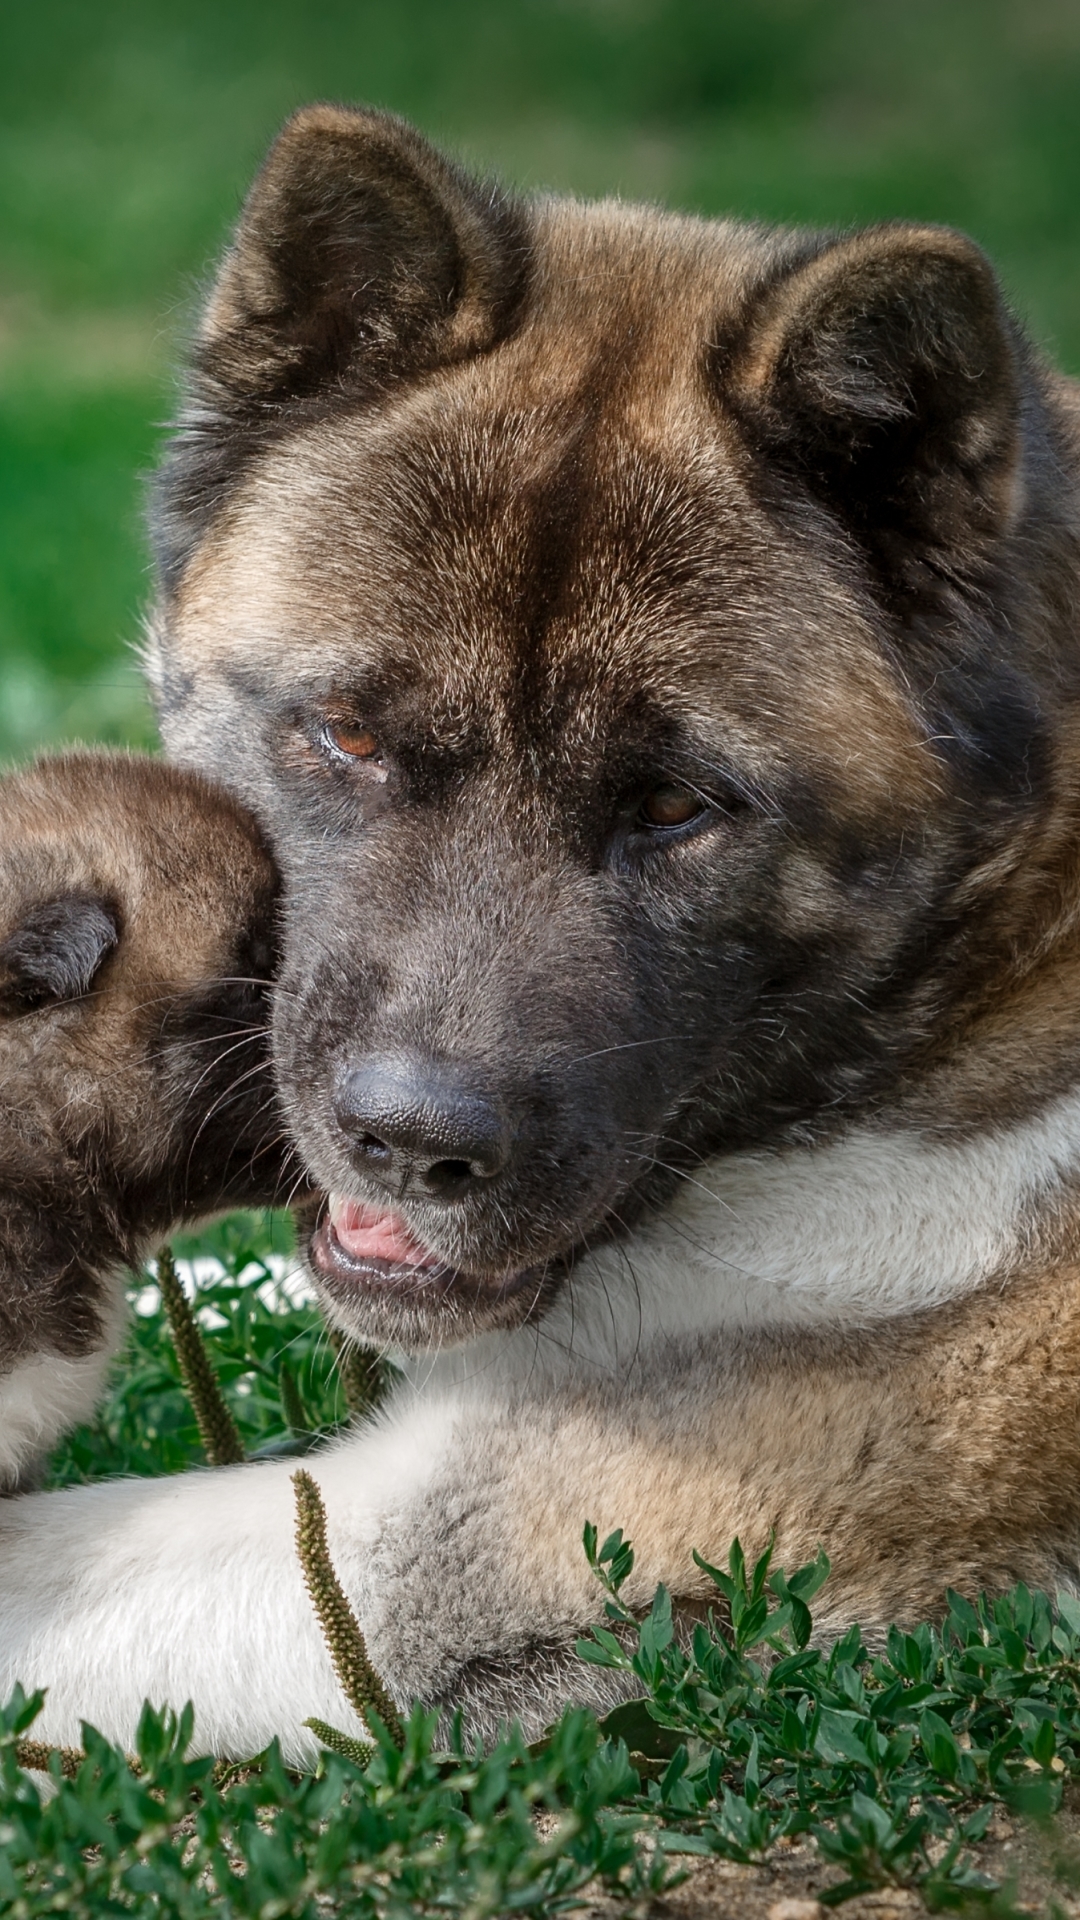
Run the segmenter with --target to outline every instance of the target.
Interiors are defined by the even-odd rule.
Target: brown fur
[[[588,1512],[602,1528],[622,1524],[643,1562],[632,1592],[645,1605],[659,1577],[682,1599],[708,1598],[712,1586],[688,1564],[687,1540],[715,1558],[737,1534],[749,1554],[775,1537],[778,1565],[799,1566],[826,1542],[834,1566],[819,1624],[914,1622],[937,1615],[946,1588],[999,1591],[1020,1580],[1051,1591],[1075,1583],[1080,1501],[1073,1436],[1080,1421],[1080,1275],[1070,1267],[1021,1279],[992,1299],[983,1294],[899,1326],[840,1336],[763,1339],[714,1366],[712,1395],[677,1362],[634,1403],[615,1387],[557,1407],[559,1442],[551,1485],[514,1488],[540,1538],[564,1539],[568,1575],[576,1575],[577,1543],[557,1524],[560,1512]]]
[[[276,876],[255,824],[231,798],[200,778],[133,755],[79,753],[43,761],[0,782],[0,1376],[47,1354],[74,1360],[94,1355],[115,1333],[111,1302],[116,1269],[138,1262],[177,1220],[230,1205],[268,1203],[277,1191],[283,1151],[265,1049],[265,999],[275,940]]]

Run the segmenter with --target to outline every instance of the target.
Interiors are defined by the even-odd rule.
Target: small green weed
[[[759,1860],[783,1835],[811,1834],[825,1860],[844,1869],[846,1877],[819,1897],[834,1904],[881,1886],[916,1887],[932,1908],[972,1904],[995,1890],[976,1870],[968,1849],[985,1836],[994,1801],[1045,1814],[1059,1806],[1064,1777],[1080,1771],[1080,1602],[1060,1593],[1056,1604],[1021,1585],[993,1601],[950,1594],[942,1628],[890,1629],[884,1653],[870,1656],[855,1625],[826,1651],[812,1647],[810,1602],[830,1571],[825,1555],[790,1576],[772,1567],[768,1551],[749,1569],[736,1541],[725,1573],[695,1556],[716,1589],[718,1614],[695,1628],[688,1648],[675,1635],[670,1598],[662,1587],[640,1625],[619,1597],[633,1563],[632,1548],[615,1532],[599,1547],[594,1529],[587,1527],[584,1546],[605,1594],[605,1611],[619,1632],[601,1626],[577,1648],[585,1660],[634,1675],[643,1697],[606,1717],[603,1730],[623,1737],[651,1777],[636,1804],[665,1824],[659,1842],[666,1849],[715,1852],[740,1861]]]
[[[192,1715],[143,1712],[134,1770],[119,1751],[85,1728],[86,1756],[73,1780],[54,1766],[50,1794],[17,1765],[16,1743],[31,1725],[42,1699],[17,1695],[0,1714],[0,1912],[28,1920],[58,1912],[229,1920],[309,1920],[331,1913],[381,1920],[427,1915],[555,1914],[570,1906],[593,1878],[632,1898],[660,1889],[670,1874],[663,1860],[642,1853],[636,1817],[616,1810],[637,1785],[622,1744],[604,1739],[588,1713],[568,1711],[539,1755],[512,1733],[488,1753],[468,1751],[459,1738],[448,1755],[433,1751],[436,1716],[414,1710],[401,1749],[374,1722],[375,1753],[364,1769],[330,1752],[316,1774],[299,1777],[287,1771],[274,1747],[250,1767],[222,1773],[211,1760],[186,1758]],[[551,1832],[542,1837],[534,1816],[542,1808],[557,1816]]]

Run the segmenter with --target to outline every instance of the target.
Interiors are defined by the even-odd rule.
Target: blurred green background
[[[139,490],[171,406],[170,367],[251,171],[278,122],[295,104],[318,95],[391,105],[470,159],[524,185],[654,198],[709,213],[725,210],[784,221],[844,223],[899,215],[953,222],[973,232],[998,260],[1011,294],[1041,340],[1068,367],[1080,371],[1080,0],[473,0],[0,0],[0,756],[63,737],[148,740],[151,731],[132,651],[148,587]]]

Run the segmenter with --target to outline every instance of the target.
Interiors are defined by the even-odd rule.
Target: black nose
[[[429,1196],[451,1201],[462,1198],[480,1182],[492,1179],[506,1163],[511,1143],[508,1118],[496,1103],[467,1083],[460,1072],[445,1064],[407,1056],[375,1056],[339,1074],[333,1108],[357,1166],[397,1195],[411,1184],[421,1186]]]

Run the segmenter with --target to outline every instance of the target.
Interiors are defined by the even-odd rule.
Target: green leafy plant
[[[618,1532],[600,1544],[590,1526],[584,1540],[610,1623],[578,1644],[583,1659],[634,1676],[643,1697],[608,1716],[603,1730],[623,1735],[651,1774],[640,1802],[664,1823],[660,1846],[719,1853],[741,1861],[760,1859],[783,1835],[811,1834],[824,1860],[844,1869],[846,1877],[817,1896],[831,1904],[881,1886],[917,1887],[928,1904],[942,1907],[989,1896],[994,1887],[974,1865],[970,1849],[984,1837],[995,1801],[1022,1808],[1036,1794],[1044,1811],[1057,1807],[1064,1777],[1080,1771],[1080,1603],[1063,1592],[1055,1604],[1020,1585],[1007,1595],[975,1604],[952,1592],[942,1628],[890,1629],[884,1652],[871,1656],[855,1626],[826,1650],[812,1646],[810,1602],[829,1573],[825,1555],[789,1576],[772,1567],[770,1549],[750,1567],[736,1541],[725,1572],[694,1556],[716,1590],[717,1610],[684,1641],[676,1633],[669,1595],[660,1587],[647,1617],[639,1623],[620,1596],[633,1564],[633,1551]]]
[[[363,1769],[343,1754],[327,1753],[318,1773],[299,1777],[284,1767],[276,1747],[245,1768],[216,1773],[212,1759],[188,1757],[192,1714],[143,1711],[134,1766],[89,1727],[84,1729],[85,1756],[72,1778],[54,1760],[47,1789],[19,1765],[17,1750],[40,1708],[42,1697],[17,1695],[0,1714],[0,1911],[27,1920],[59,1912],[229,1920],[310,1920],[333,1911],[376,1920],[455,1913],[476,1920],[509,1913],[552,1915],[578,1903],[585,1886],[596,1879],[629,1899],[659,1891],[672,1879],[669,1866],[640,1847],[640,1820],[617,1809],[638,1784],[621,1743],[604,1739],[589,1713],[568,1711],[538,1754],[512,1732],[487,1752],[469,1751],[456,1733],[449,1755],[433,1751],[437,1716],[414,1710],[399,1749],[383,1726],[373,1726],[374,1752]],[[541,1809],[553,1817],[542,1833],[535,1819]]]
[[[620,1598],[634,1555],[620,1533],[600,1544],[589,1527],[585,1547],[601,1585],[607,1622],[580,1644],[583,1659],[628,1675],[642,1692],[602,1720],[571,1707],[533,1748],[514,1729],[488,1753],[466,1747],[457,1721],[446,1746],[436,1746],[438,1716],[416,1707],[400,1730],[371,1713],[369,1747],[332,1736],[315,1775],[290,1774],[275,1748],[240,1768],[187,1757],[192,1715],[146,1711],[130,1758],[84,1727],[84,1753],[48,1753],[31,1741],[41,1697],[16,1696],[0,1716],[0,1911],[29,1919],[63,1910],[176,1916],[452,1913],[552,1915],[578,1904],[593,1877],[630,1899],[674,1884],[672,1855],[710,1853],[753,1864],[786,1836],[811,1835],[823,1865],[842,1874],[816,1893],[831,1905],[879,1887],[915,1888],[931,1910],[979,1906],[1000,1916],[1015,1910],[972,1858],[996,1802],[1052,1813],[1064,1779],[1080,1770],[1080,1604],[1063,1594],[1056,1605],[1022,1587],[992,1602],[951,1596],[943,1629],[892,1630],[885,1652],[870,1656],[854,1627],[829,1650],[813,1648],[810,1602],[828,1571],[824,1556],[787,1578],[764,1554],[749,1568],[736,1542],[726,1572],[701,1562],[717,1593],[717,1611],[683,1642],[662,1587],[643,1621]],[[25,1769],[47,1765],[50,1794]],[[1062,1855],[1062,1876],[1076,1877],[1075,1861]]]

